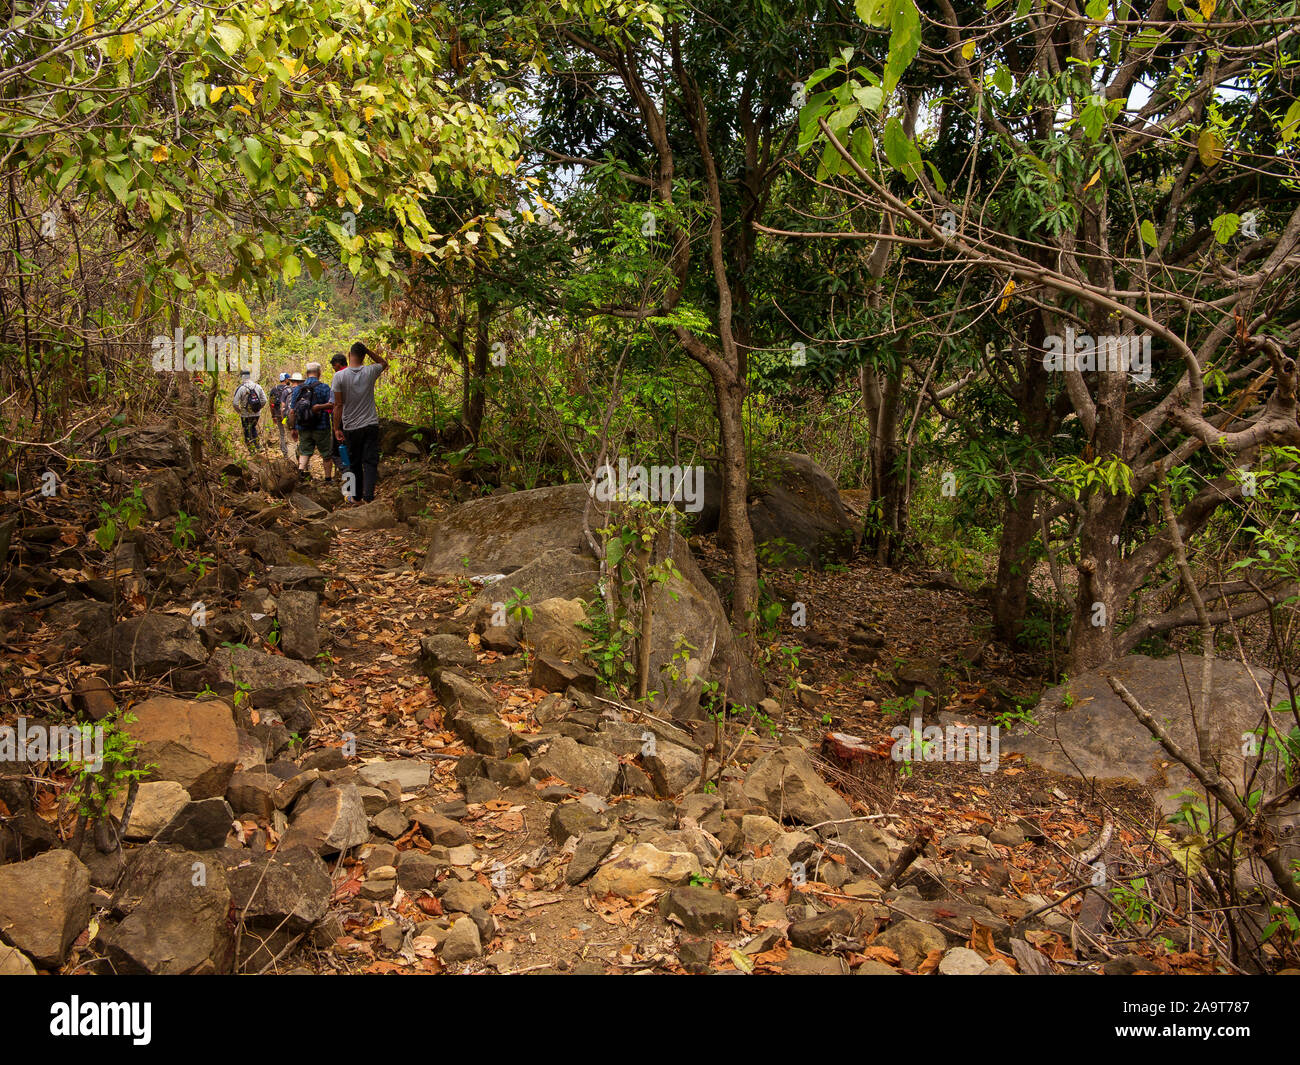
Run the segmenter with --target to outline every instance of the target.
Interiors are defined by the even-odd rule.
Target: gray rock
[[[471,960],[482,956],[483,951],[479,930],[475,922],[470,917],[466,916],[458,919],[454,922],[447,936],[443,941],[440,956],[445,963],[454,963]]]
[[[848,937],[854,925],[854,914],[846,907],[835,907],[818,916],[792,922],[786,932],[793,946],[812,951],[824,951],[831,947],[836,937]]]
[[[433,672],[441,668],[454,667],[473,669],[478,665],[477,653],[463,638],[450,634],[436,634],[423,637],[420,641],[420,664],[426,674],[432,676]]]
[[[580,599],[553,597],[540,601],[531,607],[532,617],[525,617],[522,626],[523,638],[536,652],[552,655],[562,659],[575,659],[581,656],[583,647],[589,642],[590,636],[581,626],[588,621],[584,602]]]
[[[980,975],[989,967],[989,963],[975,951],[965,947],[955,947],[948,950],[939,963],[938,972],[942,975]]]
[[[582,662],[564,660],[552,655],[539,653],[534,658],[529,682],[532,687],[549,692],[565,692],[571,688],[590,693],[595,691],[599,682],[594,670]]]
[[[498,790],[496,785],[482,778],[469,780],[464,786],[465,802],[473,804],[483,803],[494,800],[498,795]]]
[[[582,836],[604,828],[606,824],[606,816],[577,803],[563,803],[555,807],[550,818],[549,827],[551,838],[563,846],[571,836]]]
[[[381,761],[369,763],[358,768],[357,776],[367,784],[378,787],[383,781],[391,780],[396,782],[401,792],[409,792],[420,791],[428,785],[431,771],[428,763],[412,759]]]
[[[710,888],[694,885],[682,885],[670,889],[660,901],[660,912],[667,918],[676,918],[687,932],[697,935],[716,930],[730,931],[736,929],[739,918],[739,910],[736,901]]]
[[[233,967],[234,937],[229,918],[231,899],[222,865],[201,855],[166,850],[152,842],[136,853],[112,901],[112,912],[124,915],[122,922],[100,937],[110,962],[117,973],[170,975],[229,973]]]
[[[433,888],[441,874],[450,868],[449,863],[415,850],[402,852],[397,864],[397,882],[407,893]]]
[[[647,756],[643,760],[658,794],[668,796],[680,794],[688,787],[698,782],[702,768],[702,760],[699,755],[681,746],[656,739],[654,747],[655,753]]]
[[[582,534],[584,513],[591,498],[582,484],[575,484],[530,490],[474,500],[455,507],[434,524],[422,572],[429,575],[501,573],[521,568],[543,553],[560,548],[577,554],[586,549]]]
[[[296,697],[304,696],[312,685],[323,683],[325,678],[313,668],[301,662],[282,656],[268,654],[248,648],[218,648],[213,654],[204,673],[205,679],[214,691],[223,696],[232,696],[239,685],[246,685],[254,705],[260,708],[266,706],[281,707]],[[286,714],[285,722],[294,724],[296,731],[306,731],[297,727]]]
[[[521,754],[515,754],[503,759],[488,759],[486,763],[487,774],[489,779],[503,788],[522,787],[528,783],[531,773],[531,767],[528,759]]]
[[[234,813],[225,799],[213,798],[189,802],[157,835],[157,842],[196,851],[216,849],[224,846],[227,836],[231,831]]]
[[[432,843],[448,847],[457,847],[468,843],[470,839],[468,831],[460,824],[436,810],[422,806],[412,807],[407,811],[413,820],[418,823],[422,834]]]
[[[186,617],[150,613],[124,620],[101,632],[83,648],[82,654],[87,662],[111,665],[119,672],[142,678],[159,677],[175,669],[188,669],[201,666],[206,659],[206,650],[195,628]]]
[[[339,853],[365,842],[369,837],[369,825],[356,785],[331,786],[319,781],[296,805],[289,832],[282,839],[281,846],[286,848],[302,844],[321,856]]]
[[[398,839],[406,832],[410,824],[410,818],[396,807],[388,807],[372,817],[370,823],[375,830],[383,835],[393,839]]]
[[[274,566],[269,567],[265,575],[266,581],[270,584],[279,586],[284,589],[303,588],[319,593],[324,591],[327,575],[316,566],[295,564],[294,565]]]
[[[762,550],[765,546],[772,565],[803,567],[812,562],[845,557],[853,551],[858,530],[844,506],[834,480],[808,455],[780,451],[773,456],[767,478],[754,487],[761,492],[748,509],[756,545]]]
[[[252,856],[251,861],[243,852],[235,851],[225,857],[226,880],[235,912],[241,915],[247,927],[259,929],[284,927],[295,933],[305,931],[324,917],[328,910],[333,885],[326,864],[315,854],[302,846]]]
[[[612,790],[619,767],[617,758],[608,752],[592,747],[582,746],[569,737],[560,737],[552,743],[549,749],[533,761],[532,775],[540,779],[553,776],[574,787],[580,787],[603,797],[608,796]]]
[[[509,728],[493,714],[460,713],[451,722],[453,730],[474,752],[497,759],[505,758],[509,753],[511,733]]]
[[[277,603],[277,620],[279,624],[280,638],[279,646],[286,656],[306,662],[312,662],[320,652],[319,623],[319,597],[312,591],[287,589],[280,594]]]
[[[280,779],[264,769],[240,771],[233,774],[227,787],[226,796],[232,810],[237,814],[253,814],[257,819],[269,821],[275,809],[275,795],[282,783]]]
[[[619,835],[617,831],[612,829],[603,831],[595,830],[585,832],[580,838],[566,872],[566,882],[572,885],[579,884],[588,877],[611,850]]]
[[[441,703],[448,711],[483,715],[495,713],[497,704],[496,699],[476,685],[462,674],[451,668],[441,668],[434,674],[433,685]]]
[[[291,492],[288,497],[288,501],[293,508],[305,518],[312,519],[326,517],[330,512],[324,507],[317,503],[309,497],[299,492]]]
[[[846,801],[823,781],[807,754],[794,748],[783,747],[763,756],[750,767],[743,784],[744,795],[749,801],[763,807],[777,820],[791,819],[808,825],[850,817],[851,811]]]
[[[1097,669],[1069,679],[1068,696],[1063,686],[1046,691],[1032,714],[1038,723],[1030,732],[1000,736],[1000,756],[1018,753],[1052,773],[1105,780],[1133,780],[1151,787],[1165,815],[1175,812],[1181,803],[1177,793],[1195,784],[1181,765],[1171,763],[1157,743],[1110,688]],[[1257,728],[1265,709],[1278,703],[1286,695],[1280,679],[1266,669],[1245,666],[1233,660],[1216,659],[1213,666],[1211,740],[1224,777],[1241,791],[1244,769],[1256,765],[1256,758],[1242,759],[1242,736]],[[1201,659],[1172,656],[1161,660],[1134,653],[1104,667],[1120,681],[1185,750],[1197,750],[1187,692],[1200,693]],[[1272,793],[1279,782],[1260,778],[1252,785]]]
[[[947,940],[942,932],[930,925],[911,919],[896,920],[876,938],[875,943],[894,951],[900,957],[900,964],[906,969],[915,971],[931,951],[944,951],[947,946]]]
[[[540,724],[545,724],[558,720],[573,709],[573,704],[557,692],[546,695],[538,704],[533,707],[533,718]]]
[[[467,913],[479,906],[489,907],[495,903],[496,899],[493,891],[474,880],[466,881],[453,880],[444,882],[443,889],[438,893],[445,912]]]

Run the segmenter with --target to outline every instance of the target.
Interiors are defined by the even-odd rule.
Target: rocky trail
[[[1099,857],[1127,879],[1167,875],[1172,858],[1151,843],[1158,818],[1137,781],[1078,780],[1002,747],[1001,760],[929,759],[920,744],[900,763],[894,729],[917,712],[931,726],[1012,724],[1043,686],[1033,664],[983,640],[986,604],[935,575],[897,574],[860,561],[772,578],[782,600],[807,604],[807,621],[768,635],[762,676],[736,658],[709,575],[725,573],[708,540],[672,541],[681,576],[655,613],[692,636],[691,683],[722,676],[724,692],[747,691],[727,713],[709,715],[668,685],[672,656],[655,644],[660,696],[644,707],[615,699],[580,653],[591,632],[579,591],[591,587],[594,564],[579,553],[581,490],[571,486],[475,499],[413,449],[390,448],[378,501],[351,507],[319,484],[300,490],[275,462],[229,467],[207,501],[195,498],[178,440],[162,430],[137,432],[108,462],[144,485],[149,517],[107,551],[95,547],[75,479],[54,499],[29,499],[10,531],[19,552],[4,589],[4,724],[106,720],[121,706],[147,772],[123,828],[124,795],[113,806],[121,849],[88,832],[79,844],[72,775],[48,758],[0,765],[0,971],[102,973],[747,973],[983,975],[1216,971],[1215,928],[1186,919],[1171,875],[1163,904],[1125,915],[1093,871]],[[207,505],[211,524],[195,543],[174,535],[179,517]],[[529,606],[501,615],[518,587]]]

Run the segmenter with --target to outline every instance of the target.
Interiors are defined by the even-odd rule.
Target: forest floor
[[[913,669],[940,698],[933,712],[984,725],[1023,718],[1045,686],[1042,660],[1010,652],[985,637],[991,625],[986,601],[929,574],[893,571],[860,559],[830,570],[768,574],[774,595],[805,604],[808,624],[771,633],[763,649],[769,690],[781,710],[761,720],[698,722],[693,736],[734,754],[733,772],[786,745],[817,755],[828,731],[855,738],[876,754],[853,771],[819,758],[817,764],[898,876],[866,875],[853,848],[813,838],[805,878],[750,875],[777,845],[759,811],[732,811],[729,853],[744,857],[740,871],[705,870],[690,883],[728,895],[740,908],[714,928],[698,914],[673,912],[701,901],[660,891],[598,894],[565,878],[575,852],[555,838],[559,806],[585,797],[554,777],[486,790],[482,779],[472,795],[456,768],[469,752],[421,667],[421,639],[462,612],[477,589],[470,581],[422,576],[427,526],[418,520],[375,531],[340,530],[315,562],[327,580],[320,616],[325,680],[305,758],[355,741],[357,759],[422,760],[432,770],[428,786],[402,796],[402,808],[430,808],[456,822],[444,843],[473,846],[473,861],[455,866],[436,892],[384,887],[405,851],[436,849],[420,821],[331,859],[334,937],[302,937],[267,968],[278,972],[701,972],[934,972],[941,964],[995,966],[993,971],[1222,972],[1214,945],[1176,909],[1128,916],[1088,884],[1076,856],[1090,849],[1108,824],[1135,875],[1168,865],[1148,852],[1154,817],[1149,796],[1137,786],[1100,788],[1004,758],[991,773],[976,765],[920,761],[903,766],[881,755],[912,708],[894,692],[898,670]],[[66,705],[87,675],[104,673],[63,654],[57,627],[37,611],[0,644],[9,718],[33,698]],[[534,712],[548,695],[530,684],[529,656],[488,652],[471,632],[475,680],[495,699],[498,719],[526,742],[543,732]],[[643,838],[697,832],[706,814],[708,795],[665,801],[614,795],[588,804],[604,824]],[[471,957],[448,962],[442,952],[450,922],[470,908],[443,904],[469,895],[486,900],[476,917],[481,943]],[[69,815],[58,801],[70,782],[53,769],[36,777],[37,813],[66,835]],[[65,545],[85,543],[93,513],[84,507],[80,525],[66,511],[53,526]],[[725,577],[725,558],[712,544],[696,542],[702,567],[712,577]],[[278,837],[269,825],[251,823],[226,846],[257,837],[273,848]],[[80,937],[67,970],[92,963],[97,951],[89,933]],[[847,638],[857,628],[877,634],[869,656]],[[381,484],[379,500],[393,503],[404,479],[398,475]],[[427,517],[451,504],[446,497],[428,499]],[[725,823],[720,801],[707,813],[715,829]],[[228,522],[218,534],[231,540],[241,529]],[[620,706],[628,720],[641,720],[635,708]],[[218,510],[232,513],[218,489]],[[11,598],[0,609],[25,609]]]

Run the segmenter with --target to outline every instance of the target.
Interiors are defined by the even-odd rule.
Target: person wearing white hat
[[[330,419],[331,405],[331,390],[321,379],[321,363],[311,362],[306,365],[306,380],[294,389],[290,399],[290,423],[297,446],[300,480],[310,480],[310,461],[313,454],[319,454],[322,461],[325,485],[332,484],[333,461]]]

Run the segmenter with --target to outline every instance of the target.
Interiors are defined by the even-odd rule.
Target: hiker
[[[345,484],[344,477],[351,469],[347,447],[339,441],[333,431],[333,401],[328,409],[331,426],[331,440],[335,462],[340,472],[340,481]],[[347,356],[342,353],[335,353],[330,361],[333,374],[336,374],[347,366]],[[357,495],[354,488],[352,495]],[[353,481],[355,486],[355,477]]]
[[[288,448],[286,438],[286,421],[293,387],[290,383],[290,373],[284,372],[279,374],[278,384],[272,388],[269,394],[272,418],[278,429],[279,439],[279,445],[283,455],[288,458]]]
[[[240,418],[245,442],[251,452],[259,447],[257,425],[261,411],[267,402],[266,394],[252,378],[249,370],[240,371],[240,382],[232,398],[233,405]]]
[[[335,439],[347,446],[352,472],[359,475],[360,499],[367,503],[373,501],[378,478],[379,446],[379,422],[374,393],[376,380],[388,367],[388,362],[381,353],[368,348],[359,341],[350,347],[347,367],[336,373],[331,382],[334,399],[333,423]],[[367,355],[375,361],[372,365],[364,365]]]
[[[324,483],[331,484],[333,465],[330,407],[331,403],[331,389],[321,379],[321,364],[312,361],[305,366],[306,378],[291,394],[289,419],[297,445],[299,471],[301,480],[310,480],[310,460],[313,454],[320,454],[324,472]]]

